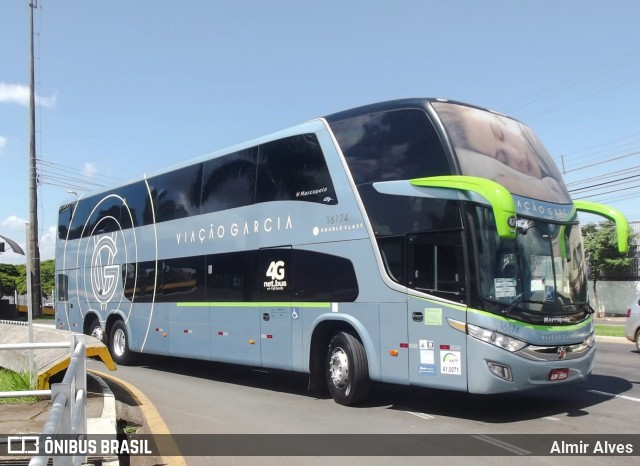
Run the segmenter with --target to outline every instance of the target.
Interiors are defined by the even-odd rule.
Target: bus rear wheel
[[[101,326],[98,317],[93,317],[88,326],[85,334],[93,337],[97,339],[103,343],[103,344],[107,345],[107,335]]]
[[[365,400],[369,393],[371,384],[368,374],[368,367],[366,355],[363,345],[357,338],[347,332],[339,332],[331,340],[326,361],[326,374],[327,384],[331,395],[337,403],[348,406],[353,406]]]
[[[129,349],[128,338],[126,327],[123,321],[119,320],[113,323],[109,340],[109,348],[112,358],[117,364],[126,365],[134,364],[138,355]]]

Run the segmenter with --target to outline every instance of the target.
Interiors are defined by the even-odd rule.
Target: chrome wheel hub
[[[97,326],[92,329],[90,336],[94,337],[102,342],[104,342],[104,332],[100,326]]]
[[[122,329],[117,329],[114,333],[113,349],[117,356],[121,356],[125,353],[126,349],[126,335]]]
[[[330,375],[333,383],[338,389],[343,389],[347,386],[349,379],[349,365],[347,356],[342,348],[338,347],[332,353],[329,364]]]

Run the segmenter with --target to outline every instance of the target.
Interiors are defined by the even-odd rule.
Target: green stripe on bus
[[[432,304],[442,305],[457,309],[487,316],[497,320],[509,323],[520,327],[543,331],[558,332],[579,330],[589,325],[590,320],[571,325],[563,326],[552,326],[532,324],[497,315],[490,312],[443,302],[432,300],[418,296],[410,295],[410,297],[426,301]]]
[[[589,325],[592,321],[590,318],[585,321],[577,324],[564,326],[551,326],[532,324],[496,315],[492,313],[471,308],[467,310],[474,313],[488,316],[501,321],[507,322],[520,327],[543,331],[557,332],[572,331],[579,330]]]
[[[324,302],[179,302],[175,304],[179,307],[294,307],[317,308],[330,308],[332,303]]]

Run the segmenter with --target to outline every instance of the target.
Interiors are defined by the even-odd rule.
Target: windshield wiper
[[[504,315],[508,315],[513,309],[519,305],[527,303],[528,304],[548,304],[544,301],[532,300],[526,300],[522,299],[522,294],[520,294],[506,307],[499,312]]]
[[[588,301],[584,301],[586,302],[574,302],[569,305],[569,307],[577,306],[581,306],[586,305],[587,307],[587,313],[590,314],[595,314],[596,312],[594,308],[592,307]]]
[[[509,305],[501,310],[501,314],[506,315],[508,315],[517,305],[522,303],[523,302],[522,298],[522,294],[518,294],[515,298]]]

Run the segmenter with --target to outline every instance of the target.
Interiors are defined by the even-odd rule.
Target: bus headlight
[[[595,331],[593,331],[588,337],[586,340],[586,344],[590,347],[593,347],[595,344]]]
[[[471,336],[475,338],[511,352],[516,352],[527,346],[527,343],[500,333],[495,331],[488,330],[471,324],[467,324],[467,333]]]

